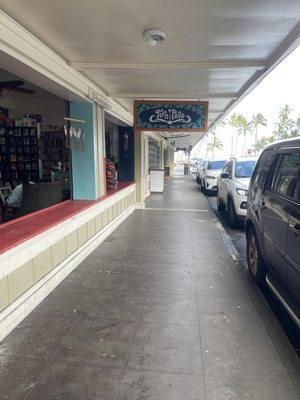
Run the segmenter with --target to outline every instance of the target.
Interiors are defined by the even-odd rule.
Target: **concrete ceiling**
[[[187,99],[210,100],[209,125],[219,119],[277,63],[288,51],[299,34],[300,6],[299,0],[226,0],[150,0],[87,0],[53,0],[49,1],[31,0],[0,0],[1,9],[17,21],[59,54],[75,68],[80,71],[131,112],[134,98]],[[150,27],[164,30],[168,34],[165,43],[153,48],[148,47],[143,38],[142,32]],[[183,137],[184,143],[194,144],[201,138],[201,133]]]

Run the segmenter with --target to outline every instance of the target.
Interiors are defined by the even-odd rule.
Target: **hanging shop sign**
[[[207,131],[208,102],[198,101],[156,101],[136,100],[134,103],[134,128],[138,131],[170,131],[193,132],[191,131],[200,132]]]
[[[103,96],[102,96],[93,90],[94,89],[89,88],[88,96],[89,98],[90,99],[104,108],[108,110],[111,110],[112,107],[110,103],[103,98]]]

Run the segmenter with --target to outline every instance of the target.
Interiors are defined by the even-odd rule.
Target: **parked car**
[[[198,166],[198,164],[203,160],[200,158],[192,158],[191,160],[191,164],[197,166]]]
[[[248,209],[245,223],[247,243],[247,259],[250,272],[257,282],[265,282],[278,298],[299,327],[300,329],[300,139],[292,139],[270,145],[264,150],[259,159],[250,182],[248,197]]]
[[[197,165],[196,178],[196,182],[199,184],[201,184],[204,169],[207,163],[207,160],[203,159],[205,160],[203,160]]]
[[[226,209],[228,213],[230,226],[234,228],[239,224],[239,222],[245,219],[247,210],[247,199],[248,189],[251,177],[256,164],[257,158],[242,158],[238,159],[232,158],[226,164],[217,181],[217,200],[218,210],[222,211]]]
[[[209,160],[205,165],[202,172],[201,183],[200,181],[201,188],[204,193],[210,191],[216,191],[217,189],[217,179],[220,174],[222,171],[225,165],[227,160],[213,159],[214,160]]]
[[[197,172],[198,166],[201,162],[202,160],[198,158],[197,159],[193,159],[191,160],[190,169],[191,174],[196,178],[196,174]]]

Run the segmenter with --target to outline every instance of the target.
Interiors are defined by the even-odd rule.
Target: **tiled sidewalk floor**
[[[21,400],[239,400],[297,400],[300,396],[300,362],[256,286],[243,270],[230,259],[205,198],[200,194],[193,180],[183,177],[176,177],[171,180],[164,195],[152,195],[147,202],[147,209],[136,211],[101,245],[25,320],[0,344],[0,399]]]

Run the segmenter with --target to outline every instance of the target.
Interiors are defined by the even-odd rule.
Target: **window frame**
[[[264,150],[261,154],[257,162],[251,178],[251,186],[255,186],[256,188],[260,187],[263,192],[266,188],[266,183],[268,182],[271,172],[273,175],[273,170],[272,166],[274,165],[274,160],[276,156],[276,148],[272,147]],[[266,152],[270,152],[271,161],[269,165],[270,169],[266,176],[265,176],[263,181],[256,182],[256,178],[259,176],[258,171],[261,165],[261,161],[263,156]],[[262,180],[262,179],[263,178],[259,179]]]
[[[228,173],[231,180],[233,176],[234,166],[235,161],[234,160],[230,160],[229,162],[228,169]]]
[[[297,199],[297,193],[299,194],[299,190],[300,184],[299,179],[296,183],[293,195],[292,197],[286,195],[278,192],[274,190],[274,188],[278,175],[279,170],[285,154],[300,153],[300,147],[285,147],[278,150],[272,163],[272,166],[270,171],[269,176],[266,181],[267,183],[267,189],[273,194],[280,197],[295,203],[299,205],[300,203],[300,195]]]
[[[223,172],[224,172],[228,173],[231,178],[231,175],[229,171],[231,167],[231,171],[232,169],[233,160],[229,160],[229,162],[228,160],[225,166],[224,165]]]

